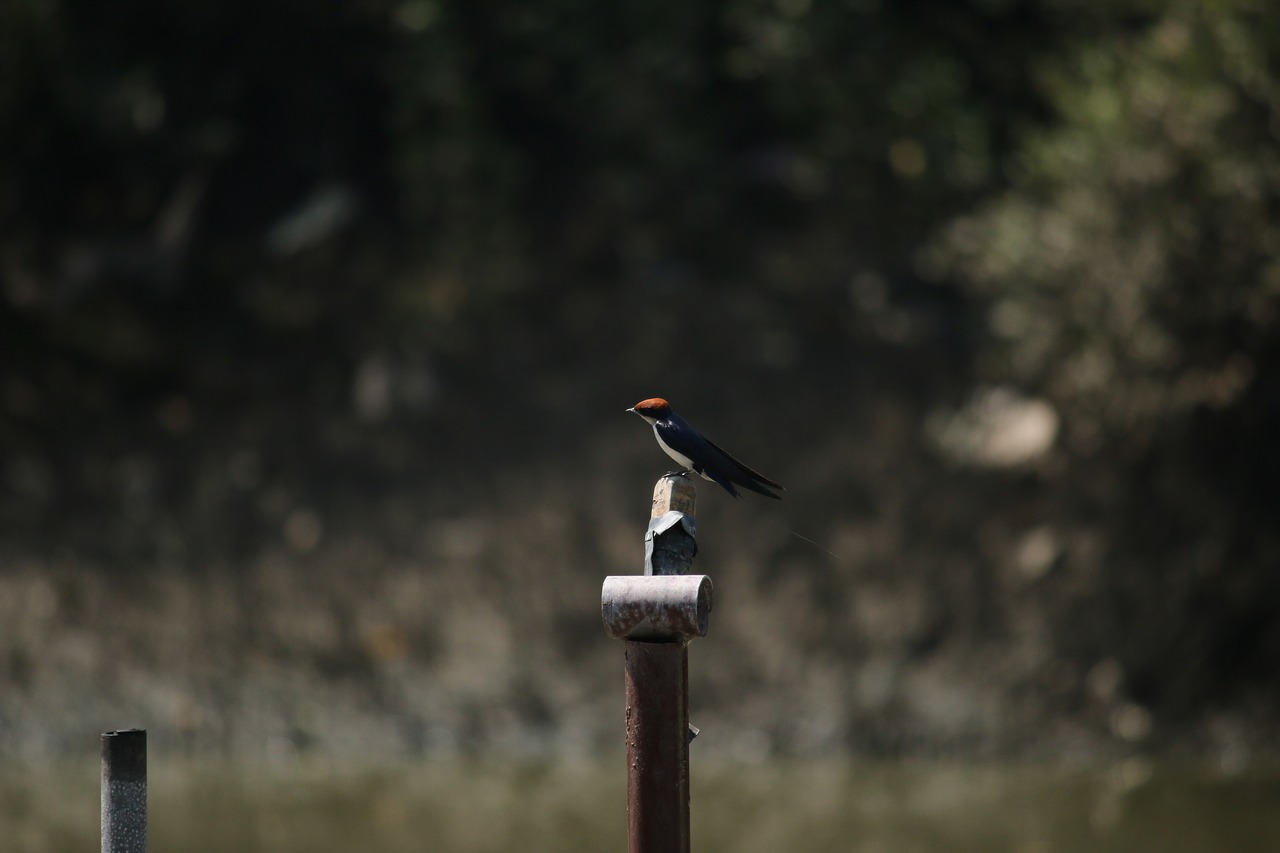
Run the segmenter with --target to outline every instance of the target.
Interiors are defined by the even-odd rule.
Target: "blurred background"
[[[604,575],[640,571],[652,483],[671,466],[628,405],[659,394],[736,455],[789,488],[782,504],[700,488],[698,568],[717,582],[712,630],[690,648],[695,759],[768,766],[823,757],[999,762],[1194,761],[1230,776],[1275,753],[1280,732],[1280,385],[1280,9],[1256,2],[690,0],[684,3],[212,0],[7,0],[0,10],[0,750],[5,762],[93,754],[98,731],[138,724],[151,730],[153,755],[252,760],[604,760],[612,772],[621,746],[621,646],[603,637],[598,596]]]

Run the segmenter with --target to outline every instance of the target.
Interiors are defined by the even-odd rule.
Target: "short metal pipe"
[[[607,635],[615,639],[637,639],[661,641],[684,640],[706,636],[713,597],[713,584],[707,575],[676,575],[658,576],[624,575],[606,577],[602,589],[602,617]]]
[[[147,736],[145,730],[132,729],[102,733],[101,738],[101,853],[144,853],[147,849]]]

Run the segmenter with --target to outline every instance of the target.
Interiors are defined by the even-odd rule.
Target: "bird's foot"
[[[690,478],[692,472],[685,470],[674,470],[666,473],[663,477],[672,477],[676,476]]]

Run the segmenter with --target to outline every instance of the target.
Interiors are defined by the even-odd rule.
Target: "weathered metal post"
[[[140,729],[103,732],[101,754],[101,853],[145,853],[147,848],[147,731]]]
[[[628,775],[628,853],[687,853],[689,849],[689,782],[688,745],[696,731],[688,724],[688,641],[706,635],[712,603],[712,585],[709,576],[686,574],[696,552],[695,489],[687,477],[669,474],[655,485],[651,522],[646,537],[645,575],[610,576],[605,579],[602,592],[602,616],[608,636],[625,641],[626,742]]]

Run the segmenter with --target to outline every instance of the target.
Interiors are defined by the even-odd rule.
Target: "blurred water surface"
[[[1280,851],[1280,772],[1273,768],[1232,773],[1132,760],[1115,765],[1066,768],[1025,764],[981,766],[844,762],[781,762],[746,765],[709,762],[693,767],[693,848],[700,851],[837,851],[1066,853],[1107,851],[1181,853]],[[443,762],[361,767],[334,765],[159,764],[151,768],[151,850],[291,853],[295,851],[572,851],[625,849],[625,794],[622,761],[554,763]],[[56,853],[97,849],[98,768],[88,761],[82,767],[6,767],[0,774],[0,836],[5,851]]]

